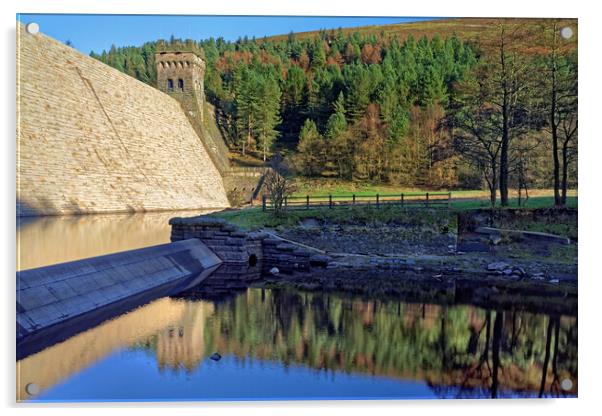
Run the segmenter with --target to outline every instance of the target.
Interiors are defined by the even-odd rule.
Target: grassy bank
[[[454,198],[452,202],[452,208],[458,210],[464,210],[482,208],[489,208],[489,202],[485,199],[480,198],[476,199],[467,198],[465,199],[455,199],[456,198],[462,198],[457,196],[455,192],[452,192],[452,198]],[[524,200],[523,201],[523,208],[528,208],[532,209],[539,208],[549,208],[554,206],[554,196],[531,196],[525,205]],[[571,196],[567,198],[567,208],[578,208],[578,196]],[[509,202],[509,208],[518,208],[518,198],[511,198]],[[500,207],[499,200],[497,206]]]
[[[348,223],[387,223],[413,217],[412,221],[421,220],[429,220],[429,215],[435,215],[421,209],[407,210],[398,206],[391,205],[378,208],[365,206],[329,209],[325,208],[319,208],[307,210],[289,211],[277,217],[271,212],[263,212],[260,207],[254,207],[236,210],[228,210],[209,214],[216,217],[222,218],[243,228],[251,230],[267,227],[290,226],[298,224],[303,218],[314,218],[331,222]],[[452,211],[465,210],[488,207],[487,201],[478,199],[479,200],[457,200],[452,203]],[[552,207],[554,203],[553,197],[531,197],[526,208],[537,208]],[[577,207],[577,197],[571,197],[568,202],[568,207]],[[510,207],[517,208],[517,199],[511,199]],[[416,214],[408,216],[407,212]],[[448,212],[442,209],[443,213]]]
[[[264,212],[258,207],[217,212],[209,215],[224,219],[245,229],[252,230],[267,227],[291,226],[296,225],[305,218],[313,218],[318,220],[341,224],[385,224],[395,222],[402,222],[408,225],[416,225],[420,223],[437,223],[443,217],[450,217],[446,210],[407,210],[394,206],[386,206],[378,209],[371,207],[355,207],[331,209],[321,208],[286,212],[277,217],[271,212]]]
[[[322,196],[326,195],[339,196],[345,196],[354,194],[357,196],[365,196],[379,194],[399,194],[403,193],[407,195],[416,194],[423,194],[429,190],[396,186],[326,179],[312,179],[296,178],[295,183],[296,191],[294,196]],[[486,190],[463,190],[441,189],[436,192],[451,192],[454,199],[463,198],[474,198],[485,199],[489,198],[489,192]],[[553,197],[553,189],[534,189],[529,191],[530,200],[536,197]],[[517,197],[517,191],[510,188],[509,193],[512,198]],[[572,197],[577,197],[577,190],[569,190],[568,195]]]

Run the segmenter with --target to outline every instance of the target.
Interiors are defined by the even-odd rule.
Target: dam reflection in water
[[[466,305],[449,306],[372,300],[329,294],[303,292],[290,289],[251,289],[220,302],[163,298],[73,337],[18,362],[18,399],[47,401],[118,400],[170,400],[348,398],[524,397],[556,397],[577,394],[577,319],[573,317],[539,314],[510,310],[488,310]],[[38,395],[29,395],[27,386],[32,384],[41,390]],[[563,380],[571,380],[572,386],[567,392],[560,387]],[[223,356],[216,362],[209,358],[215,351]]]
[[[170,232],[169,219],[178,216],[188,217],[213,212],[213,210],[200,210],[196,211],[178,211],[126,214],[106,214],[17,218],[17,270],[23,270],[128,250],[151,246],[169,242]]]

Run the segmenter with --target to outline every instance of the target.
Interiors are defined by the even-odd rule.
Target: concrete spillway
[[[167,244],[17,272],[17,356],[22,357],[67,338],[73,334],[156,298],[176,293],[198,284],[211,274],[222,262],[204,243],[197,239],[190,239]]]

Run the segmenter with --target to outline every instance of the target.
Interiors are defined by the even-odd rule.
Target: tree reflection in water
[[[180,398],[183,380],[190,380],[195,395],[203,391],[212,364],[208,357],[216,351],[225,359],[219,363],[236,361],[243,367],[221,367],[222,384],[216,397],[228,397],[246,386],[235,383],[241,376],[253,378],[255,373],[244,370],[245,364],[268,363],[294,373],[300,366],[317,371],[304,382],[319,384],[323,377],[342,373],[360,375],[364,387],[377,386],[378,382],[390,380],[409,382],[398,386],[428,387],[435,396],[445,398],[491,397],[554,397],[577,395],[577,317],[527,312],[516,308],[488,310],[470,305],[444,305],[371,299],[321,292],[304,292],[293,289],[266,289],[252,288],[225,299],[213,301],[181,298],[163,298],[100,325],[19,361],[18,399],[25,400],[33,398],[24,390],[28,383],[35,383],[42,391],[42,399],[70,399],[79,391],[87,399],[130,397],[122,391],[114,392],[109,385],[97,392],[100,381],[119,373],[125,385],[135,384],[139,390],[131,391],[132,397],[156,398],[157,393]],[[387,390],[387,397],[412,397],[412,390]],[[329,386],[336,397],[346,396],[345,383]],[[118,357],[113,365],[129,367],[128,374],[122,374],[109,363]],[[565,392],[561,387],[565,378],[572,382],[571,390]],[[145,383],[133,383],[142,373],[150,377]],[[131,353],[138,353],[145,359],[130,361]],[[277,384],[282,381],[277,372],[270,381]],[[283,390],[299,388],[294,382]],[[90,370],[85,382],[80,376]]]
[[[249,289],[245,294],[216,304],[214,313],[206,319],[204,331],[206,350],[265,360],[275,360],[286,364],[295,363],[323,370],[366,373],[386,377],[425,380],[440,397],[507,397],[511,392],[513,396],[544,397],[559,397],[577,394],[577,319],[573,317],[530,313],[518,310],[487,310],[467,305],[448,306],[362,299],[331,294],[301,292],[285,289]],[[571,391],[562,391],[559,383],[566,378],[570,379],[573,385]]]

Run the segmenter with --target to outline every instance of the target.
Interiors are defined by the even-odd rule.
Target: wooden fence
[[[452,200],[451,192],[429,192],[425,193],[413,193],[362,195],[350,194],[352,195],[298,196],[290,196],[285,198],[283,204],[283,210],[308,210],[314,208],[331,208],[358,206],[372,206],[376,208],[386,205],[393,205],[410,208],[449,208]],[[274,204],[265,194],[262,198],[262,209],[266,211],[274,209]]]

